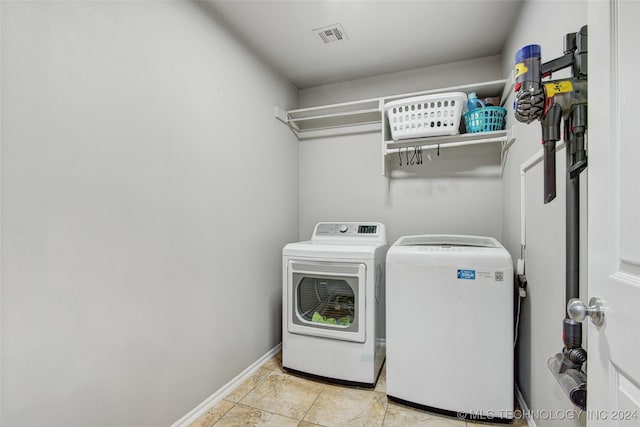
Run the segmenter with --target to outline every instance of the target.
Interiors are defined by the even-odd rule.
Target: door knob
[[[598,297],[592,297],[589,302],[589,306],[586,306],[584,302],[576,298],[572,298],[567,304],[567,313],[572,320],[578,322],[582,322],[586,316],[590,316],[592,321],[595,326],[601,326],[604,322],[604,304]]]

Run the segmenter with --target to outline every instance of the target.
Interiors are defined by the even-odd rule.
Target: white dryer
[[[344,222],[340,223],[320,223],[315,226],[311,240],[286,245],[283,249],[283,318],[282,363],[286,370],[349,384],[374,387],[385,357],[384,272],[387,247],[385,226],[380,223],[366,223]]]
[[[387,263],[387,393],[390,399],[425,409],[452,415],[466,414],[468,418],[513,419],[514,373],[513,344],[513,269],[511,256],[497,240],[487,237],[450,235],[403,236],[388,250]]]

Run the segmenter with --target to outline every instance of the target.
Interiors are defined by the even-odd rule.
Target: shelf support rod
[[[313,120],[324,119],[336,117],[341,117],[376,113],[380,110],[376,109],[372,109],[356,110],[348,112],[334,113],[322,115],[295,118],[288,117],[289,122],[295,122]]]
[[[480,139],[465,141],[456,142],[438,143],[428,144],[417,142],[419,143],[407,143],[397,147],[390,148],[386,151],[389,153],[397,153],[399,149],[407,148],[420,147],[424,149],[434,149],[439,147],[443,149],[445,148],[466,146],[473,145],[495,142],[502,142],[506,141],[506,137],[496,137],[494,138],[490,138]]]
[[[502,143],[501,156],[501,163],[500,178],[502,178],[505,167],[509,149],[516,139],[516,130],[515,126],[511,126],[507,131],[506,141]]]

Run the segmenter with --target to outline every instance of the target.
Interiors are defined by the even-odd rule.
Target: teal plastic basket
[[[503,130],[504,126],[504,121],[506,113],[506,109],[502,107],[495,107],[483,107],[472,110],[464,114],[463,117],[467,133],[472,133],[496,131]]]

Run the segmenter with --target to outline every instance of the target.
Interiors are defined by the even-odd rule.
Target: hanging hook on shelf
[[[437,155],[439,158],[440,154],[440,144],[438,144],[437,147]]]
[[[402,149],[400,149],[402,148],[398,149],[399,161],[399,166],[403,166],[402,155]]]

